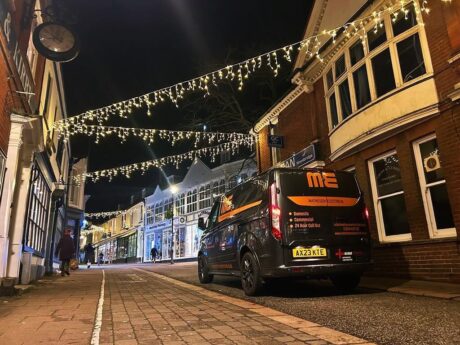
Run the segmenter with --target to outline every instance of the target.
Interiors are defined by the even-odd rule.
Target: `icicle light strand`
[[[215,146],[207,147],[194,150],[181,154],[169,156],[153,160],[135,163],[119,167],[84,173],[84,174],[74,176],[74,181],[78,184],[85,181],[98,182],[101,178],[105,178],[110,181],[117,176],[123,176],[127,178],[131,177],[133,173],[138,172],[144,173],[153,168],[159,168],[171,164],[178,168],[182,162],[187,161],[194,160],[195,158],[210,157],[212,162],[215,162],[215,158],[222,152],[229,151],[231,155],[238,153],[241,147],[246,147],[253,150],[254,140],[252,136],[244,139],[238,139],[234,141],[220,144]]]
[[[243,90],[244,84],[251,74],[264,67],[270,68],[276,77],[281,67],[279,60],[292,61],[292,54],[294,50],[304,50],[307,58],[316,58],[323,64],[323,59],[320,54],[320,49],[325,42],[331,38],[334,43],[342,32],[347,37],[359,37],[365,44],[365,34],[368,30],[367,25],[372,22],[376,31],[381,27],[384,15],[388,13],[394,17],[399,12],[406,18],[407,6],[413,5],[420,13],[429,14],[428,0],[420,0],[420,5],[416,2],[405,0],[401,0],[394,6],[390,6],[379,11],[375,11],[368,16],[329,30],[325,30],[320,33],[291,44],[273,50],[232,65],[227,66],[198,77],[156,90],[150,92],[143,95],[85,112],[69,118],[55,122],[54,128],[61,130],[65,123],[79,123],[91,121],[96,121],[100,124],[116,114],[124,118],[128,116],[135,110],[147,106],[147,115],[151,115],[153,107],[168,100],[177,106],[187,93],[202,91],[206,97],[210,92],[210,84],[217,88],[219,81],[225,79],[238,82],[238,90]],[[440,0],[444,3],[449,3],[449,0]]]
[[[197,148],[200,143],[206,143],[209,145],[224,142],[247,139],[252,140],[250,134],[246,134],[233,132],[232,133],[216,132],[183,131],[156,129],[131,128],[93,125],[85,124],[66,124],[62,132],[59,132],[59,136],[67,140],[72,136],[79,134],[95,137],[95,143],[99,143],[101,139],[110,136],[116,136],[120,139],[122,143],[126,141],[128,137],[136,137],[148,143],[154,143],[156,139],[166,140],[174,146],[178,141],[194,139],[194,147]]]

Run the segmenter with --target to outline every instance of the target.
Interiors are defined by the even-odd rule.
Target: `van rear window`
[[[338,171],[325,171],[309,170],[299,171],[279,170],[279,183],[282,196],[326,196],[347,197],[358,198],[361,194],[353,173]]]

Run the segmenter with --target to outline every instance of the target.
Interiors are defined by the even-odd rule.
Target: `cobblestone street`
[[[0,310],[0,343],[5,344],[99,344],[286,344],[310,344],[314,345],[339,344],[371,344],[366,341],[278,311],[236,298],[230,297],[131,266],[119,266],[105,269],[104,295],[99,299],[103,274],[102,269],[80,271],[68,277],[42,282],[38,287],[20,297],[3,298]],[[103,313],[98,317],[98,300]]]

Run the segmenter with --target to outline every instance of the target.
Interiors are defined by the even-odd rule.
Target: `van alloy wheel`
[[[251,296],[256,295],[259,291],[261,287],[262,283],[260,275],[260,270],[257,262],[253,254],[247,251],[243,256],[241,264],[241,280],[243,289],[246,295]]]
[[[209,283],[211,283],[213,279],[213,275],[209,273],[209,269],[206,258],[202,255],[200,255],[198,259],[198,271],[199,281],[204,284]]]

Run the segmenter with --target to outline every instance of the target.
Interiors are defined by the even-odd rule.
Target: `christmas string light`
[[[120,215],[125,214],[129,211],[117,210],[115,211],[110,211],[91,213],[85,213],[85,218],[93,219],[94,218],[98,219],[99,218],[111,218]]]
[[[320,49],[325,42],[331,38],[334,43],[342,32],[349,38],[358,36],[365,45],[366,26],[369,22],[373,22],[374,30],[378,30],[383,24],[383,17],[387,12],[395,18],[399,12],[407,19],[407,7],[412,3],[418,14],[423,13],[428,14],[430,11],[428,7],[428,0],[420,0],[421,5],[411,0],[400,0],[398,5],[399,9],[394,9],[397,7],[390,6],[379,11],[375,11],[370,15],[309,37],[297,42],[284,46],[237,63],[179,83],[149,92],[145,94],[96,109],[87,111],[75,116],[55,122],[53,127],[61,131],[66,123],[82,123],[96,121],[100,124],[116,114],[124,118],[137,109],[147,106],[147,115],[151,115],[152,110],[155,106],[168,100],[177,106],[187,93],[201,91],[205,96],[210,94],[210,84],[217,88],[219,81],[224,79],[232,81],[237,80],[239,91],[243,89],[245,80],[249,79],[250,75],[263,67],[270,68],[276,77],[282,65],[278,62],[280,58],[290,62],[293,50],[304,50],[307,58],[315,57],[320,63],[325,63],[320,53]],[[417,20],[421,24],[420,16],[417,14]],[[440,0],[445,3],[449,3],[449,0]]]
[[[215,162],[215,158],[222,152],[229,151],[231,155],[238,153],[241,147],[246,147],[253,150],[254,138],[249,136],[248,138],[240,139],[210,147],[206,147],[186,152],[181,154],[169,156],[157,159],[140,162],[114,168],[113,168],[90,172],[74,176],[74,181],[78,184],[84,181],[98,182],[102,178],[106,178],[110,181],[117,176],[123,176],[129,179],[133,173],[140,171],[142,174],[153,168],[160,168],[169,164],[175,165],[177,169],[181,163],[188,160],[194,160],[195,158],[210,157],[212,162]]]
[[[130,136],[139,138],[149,143],[154,143],[156,138],[168,141],[173,145],[180,140],[189,140],[194,139],[194,147],[198,147],[199,144],[205,142],[209,144],[220,142],[225,142],[243,139],[251,140],[251,134],[238,133],[234,132],[230,133],[218,132],[183,131],[171,130],[134,128],[105,126],[85,124],[66,124],[62,132],[59,132],[58,137],[62,137],[68,140],[71,136],[79,134],[95,137],[95,143],[99,143],[101,139],[112,135],[118,137],[123,144]]]

